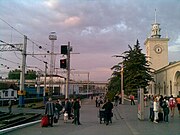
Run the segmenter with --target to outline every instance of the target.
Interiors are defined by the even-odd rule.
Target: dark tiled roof
[[[10,83],[0,83],[0,90],[7,89],[12,88],[10,89],[18,90],[19,89],[17,85]]]

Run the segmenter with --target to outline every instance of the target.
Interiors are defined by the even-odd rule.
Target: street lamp
[[[53,41],[52,42],[51,48],[51,52],[50,67],[50,73],[49,88],[49,94],[51,97],[53,90],[52,86],[53,82],[53,77],[52,76],[54,72],[54,41],[57,40],[56,32],[51,32],[49,36],[49,40]]]
[[[123,74],[124,70],[123,65],[122,63],[121,72],[120,70],[121,78],[121,104],[124,104],[124,93],[123,86],[124,88],[123,83],[124,85],[123,80]]]
[[[124,93],[123,86],[124,88],[123,84],[124,85],[123,79],[124,79],[123,75],[124,69],[123,63],[122,61],[121,71],[120,69],[121,80],[120,85],[121,83],[121,104],[124,104]],[[112,56],[115,57],[119,57],[124,58],[124,56],[116,55]]]

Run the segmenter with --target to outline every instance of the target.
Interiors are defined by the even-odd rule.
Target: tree
[[[13,70],[11,70],[8,74],[8,79],[20,79],[20,74],[21,70],[17,69]]]
[[[119,62],[118,64],[112,67],[111,70],[113,70],[112,76],[109,80],[108,87],[107,98],[110,98],[108,99],[113,100],[114,96],[118,93],[119,93],[120,89],[120,85],[121,87],[120,83],[121,81],[120,76],[120,72],[121,66],[119,65],[121,65]]]
[[[125,51],[123,54],[124,54],[123,66],[124,68],[124,86],[125,92],[126,94],[131,93],[137,94],[137,90],[140,88],[143,88],[146,92],[146,88],[148,85],[149,81],[152,81],[153,79],[151,73],[151,68],[149,67],[149,63],[146,59],[146,58],[145,54],[142,53],[142,49],[140,49],[139,41],[137,39],[136,46],[135,44],[133,49],[129,44],[129,51]]]
[[[21,70],[17,69],[13,70],[11,70],[8,74],[8,79],[20,79],[20,76]],[[25,73],[25,79],[30,79],[28,80],[36,79],[36,71],[32,70],[28,70],[27,73],[26,75]]]
[[[36,79],[37,75],[36,76],[36,71],[32,70],[28,70],[26,76],[25,74],[25,79],[27,79],[31,80]]]
[[[153,80],[152,76],[151,75],[151,68],[149,68],[149,64],[146,58],[145,54],[142,53],[142,49],[140,47],[138,39],[136,43],[133,48],[129,45],[129,51],[125,51],[122,55],[115,57],[120,57],[124,60],[123,61],[112,67],[113,73],[108,84],[108,89],[110,92],[108,93],[114,93],[115,90],[116,92],[120,91],[120,76],[120,71],[122,68],[123,65],[124,83],[124,90],[125,94],[129,94],[132,93],[136,95],[137,93],[138,88],[144,88],[145,91],[147,86],[148,86],[148,82]]]

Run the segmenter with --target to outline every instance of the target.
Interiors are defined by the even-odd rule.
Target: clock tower
[[[168,44],[169,38],[161,38],[160,31],[161,30],[159,26],[160,26],[160,24],[156,22],[156,14],[155,17],[155,22],[152,24],[151,35],[150,37],[146,39],[145,43],[144,43],[146,47],[146,53],[147,59],[150,63],[150,67],[155,70],[161,69],[163,67],[168,65]]]

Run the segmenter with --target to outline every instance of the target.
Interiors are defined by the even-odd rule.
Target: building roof
[[[16,84],[5,82],[7,83],[3,82],[0,82],[0,90],[8,89],[12,88],[10,89],[18,90],[19,88]]]

